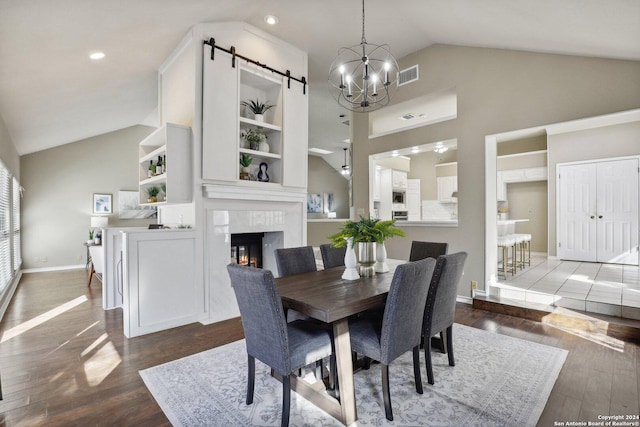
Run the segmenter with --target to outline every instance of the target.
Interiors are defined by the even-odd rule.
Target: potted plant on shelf
[[[253,159],[250,155],[242,153],[240,156],[239,162],[241,166],[240,177],[241,180],[249,180],[250,166],[253,160]]]
[[[395,226],[395,220],[384,220],[360,217],[360,221],[353,221],[349,220],[344,223],[339,232],[329,237],[334,247],[344,247],[349,242],[346,240],[351,238],[352,243],[356,246],[358,254],[358,261],[360,265],[360,274],[367,276],[376,272],[385,272],[389,270],[386,264],[386,249],[384,246],[384,241],[395,236],[400,236],[405,237],[406,233]],[[377,252],[380,256],[375,256]],[[377,265],[373,268],[374,263]]]
[[[255,129],[250,128],[242,130],[241,135],[242,138],[249,143],[249,149],[259,151],[269,152],[269,146],[267,142],[268,136],[264,133],[260,131]]]
[[[258,99],[255,100],[245,101],[241,101],[241,105],[250,110],[254,115],[254,119],[260,122],[264,122],[264,115],[267,111],[276,106],[267,103],[269,102],[262,102]]]
[[[150,203],[156,203],[157,201],[157,196],[159,192],[159,188],[154,186],[150,186],[152,187],[147,187],[146,190],[148,196],[147,201]]]

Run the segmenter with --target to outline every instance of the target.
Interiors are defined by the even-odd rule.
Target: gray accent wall
[[[15,177],[20,178],[20,158],[10,136],[4,120],[0,116],[0,159],[4,165],[8,168]]]
[[[334,198],[337,218],[349,218],[349,198],[348,194],[349,186],[349,181],[331,166],[322,157],[309,155],[308,158],[308,185],[307,190],[309,194],[314,194],[334,193]],[[307,213],[308,219],[315,219],[326,218],[327,214],[319,214]]]
[[[22,176],[21,183],[25,190],[22,202],[22,243],[23,269],[51,268],[84,265],[86,261],[86,249],[82,244],[87,241],[92,213],[93,193],[108,193],[113,195],[113,215],[109,216],[109,226],[145,226],[156,220],[118,220],[118,191],[123,190],[138,190],[138,143],[155,129],[145,126],[135,126],[57,147],[21,156],[20,165]]]
[[[399,60],[401,69],[418,63],[420,68],[420,81],[400,87],[392,102],[396,103],[452,87],[456,89],[458,110],[456,119],[368,140],[369,123],[367,114],[354,114],[352,118],[351,135],[354,163],[353,193],[355,209],[368,210],[368,155],[433,142],[457,138],[458,162],[459,223],[457,227],[404,227],[410,237],[403,239],[393,239],[386,245],[390,258],[407,258],[411,240],[448,241],[450,252],[467,251],[469,255],[458,292],[459,295],[470,296],[470,280],[477,280],[482,290],[485,282],[485,136],[522,129],[640,108],[640,62],[525,52],[508,50],[439,45],[433,45]],[[555,185],[549,181],[550,190]]]

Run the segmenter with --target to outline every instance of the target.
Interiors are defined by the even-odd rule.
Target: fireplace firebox
[[[265,233],[242,233],[240,234],[231,234],[231,263],[232,263],[259,268],[263,268],[262,259],[262,241]]]

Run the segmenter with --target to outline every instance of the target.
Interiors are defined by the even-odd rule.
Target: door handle
[[[604,217],[601,215],[599,215],[598,218],[601,219]]]
[[[590,218],[593,219],[596,217],[593,215],[591,215]]]

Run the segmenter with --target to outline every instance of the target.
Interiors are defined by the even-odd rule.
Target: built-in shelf
[[[257,128],[267,129],[275,131],[280,131],[283,129],[279,126],[275,125],[269,123],[257,121],[256,120],[244,117],[240,117],[239,119],[240,123],[247,125],[250,125]]]
[[[281,155],[273,153],[254,150],[244,148],[240,148],[238,152],[246,154],[256,157],[268,158],[273,159],[281,159]]]

